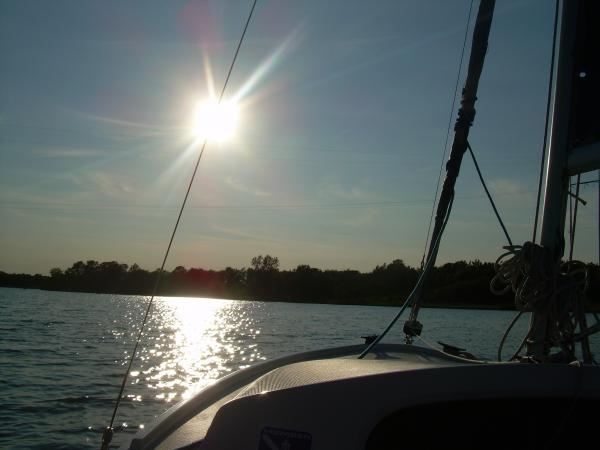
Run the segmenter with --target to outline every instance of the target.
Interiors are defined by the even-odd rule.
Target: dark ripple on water
[[[15,289],[0,289],[0,400],[0,448],[45,449],[99,448],[101,433],[109,420],[125,365],[133,346],[133,341],[146,305],[145,297],[51,292]],[[115,426],[116,432],[113,442],[116,446],[185,396],[231,371],[265,359],[317,348],[359,343],[361,335],[377,333],[395,312],[394,308],[227,301],[204,299],[158,298],[131,373]],[[481,356],[493,357],[498,337],[510,319],[510,312],[479,311],[423,310],[427,338],[431,341],[441,340],[464,347]],[[507,346],[515,345],[524,331],[525,319]]]

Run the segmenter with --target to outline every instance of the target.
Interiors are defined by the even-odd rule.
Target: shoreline
[[[401,307],[404,303],[400,302],[394,303],[381,298],[372,300],[360,299],[353,301],[336,300],[328,301],[299,300],[279,299],[271,299],[242,297],[236,298],[232,297],[212,296],[208,296],[188,294],[157,294],[156,297],[186,298],[202,300],[203,299],[247,301],[270,303],[282,303],[301,304],[324,305],[367,306],[373,306],[395,308]],[[518,311],[513,305],[476,303],[472,304],[466,303],[451,303],[447,304],[443,303],[433,302],[425,300],[421,308],[440,309],[471,309],[485,311]],[[21,289],[51,292],[60,292],[76,294],[115,295],[138,297],[150,297],[150,294],[143,294],[112,292],[99,292],[76,290],[46,289],[42,288],[28,287],[0,286],[0,288],[9,289]],[[600,312],[600,305],[592,304],[586,309],[586,313],[595,313]]]
[[[389,307],[393,308],[402,306],[401,302],[395,303],[373,300],[375,301],[357,301],[353,302],[345,301],[331,301],[327,302],[319,301],[303,300],[299,301],[270,299],[268,300],[257,298],[230,298],[209,296],[187,295],[160,294],[155,297],[185,298],[196,299],[200,300],[204,299],[246,301],[253,301],[269,303],[308,304],[329,305],[364,306]],[[452,304],[430,303],[425,301],[422,307],[434,309],[461,309],[484,310],[517,311],[507,306],[499,305],[473,304],[473,305],[461,303]],[[0,288],[26,290],[34,290],[48,292],[56,292],[78,294],[113,295],[126,296],[149,297],[151,294],[119,293],[112,293],[87,291],[65,290],[21,287],[0,286]],[[593,309],[589,311],[598,311],[599,309]]]

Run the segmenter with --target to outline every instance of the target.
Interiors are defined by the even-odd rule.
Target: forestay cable
[[[448,214],[448,208],[451,200],[454,196],[455,187],[462,162],[463,156],[467,149],[467,143],[469,132],[475,117],[475,106],[478,88],[483,69],[483,65],[488,46],[488,40],[496,0],[482,0],[479,6],[476,22],[473,31],[473,42],[464,87],[462,91],[461,102],[454,128],[454,137],[449,158],[446,164],[446,174],[438,202],[430,246],[428,252],[427,260],[433,260],[434,265],[438,250],[434,244],[437,240]],[[417,319],[420,307],[420,301],[422,297],[422,290],[416,293],[409,319],[405,322],[404,327],[407,343],[411,343],[413,337],[420,334],[422,330],[422,325]]]
[[[165,265],[184,210],[201,160],[208,141],[207,137],[203,143],[197,159],[183,200],[172,232],[169,241],[162,263],[153,288],[151,297],[148,303],[142,323],[125,373],[122,381],[109,426],[103,431],[101,450],[107,450],[112,439],[113,435],[113,425],[122,397],[123,392],[128,379],[129,373],[137,351],[146,322],[163,275]],[[244,39],[258,0],[254,0],[237,46],[219,97],[217,102],[220,104],[223,98],[242,44]]]
[[[433,219],[435,214],[436,202],[439,191],[441,178],[443,173],[444,163],[446,157],[448,144],[457,95],[462,71],[464,57],[468,35],[468,32],[472,14],[473,0],[471,0],[469,8],[465,31],[462,47],[457,76],[454,91],[453,98],[449,114],[447,129],[438,176],[428,227],[426,235],[426,240],[423,254],[421,262],[421,268],[423,268],[426,256]]]
[[[467,140],[467,148],[469,151],[475,166],[478,175],[487,196],[493,209],[495,214],[508,242],[509,246],[513,246],[513,243],[508,232],[500,215],[493,199],[489,191],[485,182],[478,163],[471,146]]]
[[[412,291],[406,299],[400,310],[387,326],[382,333],[377,336],[359,356],[358,359],[364,358],[371,350],[376,345],[380,342],[391,329],[409,305],[410,307],[414,302],[428,276],[435,262],[437,251],[441,242],[441,238],[449,219],[451,212],[454,198],[454,194],[452,194],[445,219],[441,228],[433,245],[435,250],[430,255]]]

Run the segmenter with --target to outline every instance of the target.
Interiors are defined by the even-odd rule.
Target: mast
[[[577,1],[561,1],[558,55],[556,72],[554,76],[553,109],[550,130],[549,148],[544,189],[544,199],[542,216],[540,245],[548,250],[552,256],[555,273],[557,270],[564,252],[564,231],[567,201],[569,186],[569,177],[566,170],[568,158],[568,135],[569,119],[571,111],[571,96],[573,57],[573,48],[575,37],[576,15]],[[549,316],[549,310],[547,306],[544,310],[534,311],[531,318],[529,338],[527,345],[527,355],[533,357],[542,357],[548,355],[549,349],[546,340]],[[545,304],[549,306],[548,299]]]
[[[496,0],[481,0],[473,33],[471,52],[465,84],[462,92],[461,105],[458,111],[458,117],[454,128],[455,132],[450,155],[446,165],[446,174],[436,212],[434,226],[428,251],[424,271],[429,270],[435,263],[440,239],[446,220],[451,208],[456,180],[459,174],[463,156],[467,149],[469,132],[475,117],[475,105],[480,77],[482,72],[488,45],[488,39]],[[411,342],[412,338],[420,334],[422,326],[417,320],[423,288],[419,288],[416,293],[409,320],[405,321],[404,328],[407,342]]]
[[[546,170],[540,244],[551,266],[546,272],[552,285],[532,313],[527,348],[527,356],[540,360],[547,360],[552,346],[556,344],[550,336],[558,331],[562,333],[567,321],[556,322],[552,317],[553,311],[568,310],[572,320],[569,324],[579,325],[581,335],[587,328],[583,311],[583,298],[573,299],[557,292],[561,277],[565,278],[561,268],[565,245],[564,237],[570,176],[600,168],[600,132],[597,102],[600,98],[599,67],[597,60],[599,48],[597,26],[594,22],[600,9],[594,0],[561,0],[560,5],[560,21],[558,43],[557,67],[554,74],[553,97],[553,108],[550,129],[549,147]],[[581,343],[584,348],[588,345],[587,338],[582,338]]]

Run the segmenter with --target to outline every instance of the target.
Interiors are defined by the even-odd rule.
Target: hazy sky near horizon
[[[239,99],[239,124],[233,141],[208,144],[167,266],[216,268],[248,266],[252,256],[265,253],[278,256],[284,269],[306,264],[322,268],[370,269],[397,258],[418,266],[423,250],[441,160],[470,1],[440,1],[293,1],[259,0],[225,96]],[[0,271],[48,273],[50,267],[68,267],[76,260],[118,261],[151,269],[159,266],[199,149],[190,130],[196,103],[209,94],[210,79],[220,91],[252,1],[58,1],[5,0],[0,3]],[[470,140],[514,241],[531,239],[550,58],[554,2],[543,0],[498,0]],[[503,239],[469,157],[465,155],[452,216],[437,261],[468,259],[494,260],[502,251]],[[598,193],[595,184],[581,190],[588,205],[579,209],[577,259],[598,261]]]

